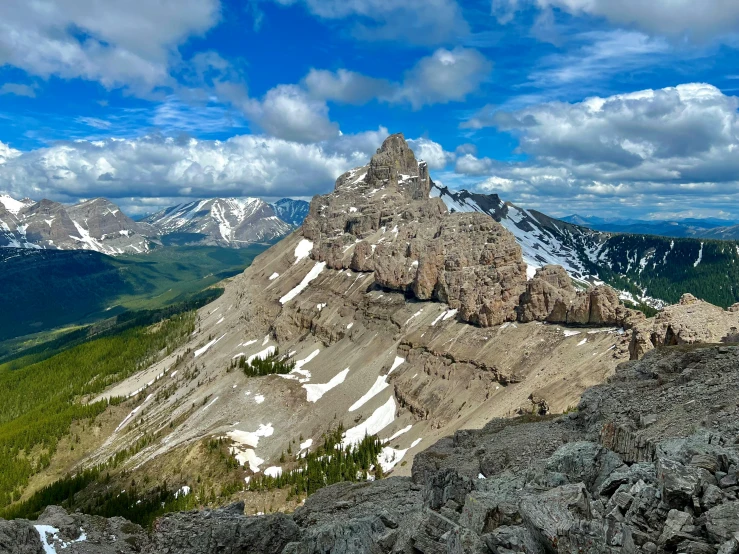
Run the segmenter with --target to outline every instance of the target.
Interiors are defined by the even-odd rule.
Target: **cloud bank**
[[[17,151],[0,142],[0,180],[13,197],[49,198],[64,202],[72,202],[82,198],[105,196],[138,213],[186,199],[220,196],[308,197],[331,190],[335,179],[348,169],[365,164],[387,135],[387,129],[381,128],[376,131],[344,136],[314,144],[304,144],[264,136],[250,135],[235,136],[225,141],[212,141],[184,138],[180,140],[158,136],[147,136],[135,139],[115,139],[67,142],[28,152]]]
[[[173,85],[169,68],[178,61],[178,47],[191,36],[201,34],[215,25],[221,16],[219,0],[169,0],[154,2],[147,0],[128,0],[124,2],[92,2],[85,0],[56,0],[52,2],[0,2],[0,65],[7,64],[25,70],[28,74],[45,78],[56,76],[67,79],[76,78],[99,82],[107,88],[126,87],[140,95],[148,94],[156,87]]]
[[[675,37],[686,35],[699,40],[703,40],[726,34],[735,32],[739,23],[739,3],[732,0],[703,0],[699,3],[676,0],[523,0],[492,0],[492,10],[500,22],[507,23],[515,17],[516,12],[531,6],[544,10],[555,8],[576,16],[586,15],[605,19],[615,25],[634,27],[653,34]]]
[[[510,112],[500,111],[475,116],[467,125],[476,128],[494,127],[519,137],[519,154],[528,158],[525,162],[503,163],[468,153],[456,159],[456,173],[471,176],[491,176],[495,178],[479,185],[479,190],[497,190],[509,194],[508,198],[559,213],[595,207],[601,210],[622,206],[627,209],[652,205],[656,211],[671,209],[684,205],[720,209],[739,215],[739,127],[739,98],[725,95],[711,84],[691,83],[675,87],[602,97],[593,97],[577,103],[549,102]]]

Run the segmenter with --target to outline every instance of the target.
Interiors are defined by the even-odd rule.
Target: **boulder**
[[[252,554],[271,554],[282,551],[288,543],[293,542],[300,537],[300,530],[292,518],[283,514],[273,514],[247,518],[244,514],[244,503],[238,503],[223,509],[200,512],[189,512],[168,514],[158,520],[154,526],[151,552],[162,554],[235,554],[245,552]]]
[[[706,531],[710,540],[715,543],[722,543],[736,537],[735,535],[739,532],[739,500],[734,502],[725,503],[710,509],[704,514]]]

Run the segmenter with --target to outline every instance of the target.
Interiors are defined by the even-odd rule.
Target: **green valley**
[[[59,251],[6,248],[0,249],[0,307],[4,316],[0,320],[0,355],[56,337],[60,328],[88,324],[110,318],[130,310],[155,309],[185,301],[213,284],[242,272],[267,246],[260,244],[241,249],[228,249],[213,247],[169,247],[156,250],[150,253],[112,257],[92,251]]]

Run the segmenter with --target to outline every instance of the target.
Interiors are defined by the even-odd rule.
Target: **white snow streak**
[[[387,375],[391,373],[396,369],[403,363],[405,362],[405,358],[400,357],[396,356],[394,361]]]
[[[362,441],[365,436],[378,434],[395,420],[395,416],[396,404],[393,396],[390,396],[387,402],[383,405],[375,410],[372,415],[359,425],[346,431],[342,442],[342,446],[355,445]]]
[[[694,263],[694,267],[696,267],[701,263],[703,255],[703,250],[704,244],[702,241],[700,244],[700,248],[697,260]]]
[[[248,366],[253,360],[258,359],[264,360],[265,359],[276,351],[276,346],[270,346],[253,355],[249,356],[246,362]]]
[[[350,368],[346,368],[331,379],[328,383],[322,384],[304,384],[303,387],[307,393],[307,401],[316,403],[325,393],[343,383]]]
[[[225,332],[222,336],[217,339],[212,340],[201,348],[195,351],[194,356],[194,357],[198,357],[203,354],[210,348],[226,336]]]
[[[313,248],[313,242],[306,239],[302,239],[296,247],[294,252],[295,260],[294,264],[298,263],[309,256]]]
[[[378,376],[376,382],[372,386],[367,393],[366,393],[350,407],[348,411],[351,412],[355,411],[365,404],[375,396],[381,392],[389,386],[386,381],[387,379],[387,375],[385,376]]]
[[[406,433],[411,430],[412,426],[412,425],[405,426],[407,427],[401,429],[394,434],[383,442],[389,442]]]
[[[323,271],[326,265],[326,262],[317,262],[315,265],[297,286],[280,299],[280,303],[284,305],[288,302],[293,299],[305,289],[309,284],[312,281]]]

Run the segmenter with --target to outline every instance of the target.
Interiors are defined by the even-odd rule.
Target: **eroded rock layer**
[[[506,321],[543,321],[589,325],[621,325],[633,315],[619,303],[618,295],[609,287],[598,287],[590,291],[576,292],[564,270],[559,265],[542,268],[532,282],[527,283],[526,266],[514,236],[492,218],[482,213],[449,213],[440,198],[429,198],[430,179],[424,162],[418,162],[401,135],[391,135],[367,166],[347,172],[338,179],[334,193],[313,198],[310,213],[303,226],[303,236],[313,242],[312,258],[332,268],[374,273],[376,283],[383,288],[406,292],[421,300],[438,300],[458,311],[460,320],[485,327],[499,325]]]

